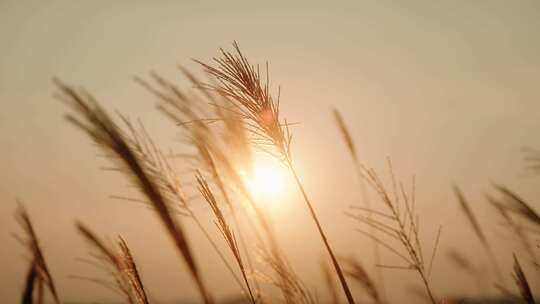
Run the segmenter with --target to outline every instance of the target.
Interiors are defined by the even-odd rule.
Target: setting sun
[[[278,196],[283,189],[284,179],[284,169],[278,164],[269,160],[259,160],[254,163],[251,176],[245,178],[249,191],[256,197],[268,198]]]

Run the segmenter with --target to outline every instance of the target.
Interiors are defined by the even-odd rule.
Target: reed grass
[[[19,207],[16,213],[16,217],[24,232],[24,236],[15,236],[28,250],[31,256],[31,261],[26,280],[26,286],[23,292],[22,299],[22,303],[33,303],[34,286],[38,285],[38,304],[43,301],[43,288],[42,284],[45,284],[50,292],[56,304],[60,304],[60,301],[55,283],[52,276],[46,261],[42,250],[35,230],[29,215],[29,214],[19,201]]]
[[[136,265],[128,245],[122,237],[118,237],[117,244],[118,249],[111,248],[107,245],[88,228],[78,221],[76,225],[78,231],[85,239],[90,244],[99,252],[96,257],[106,265],[113,269],[111,272],[114,278],[114,282],[117,290],[123,295],[128,303],[133,304],[149,304],[148,299]]]
[[[420,228],[419,218],[415,210],[415,182],[413,178],[412,189],[407,195],[402,183],[398,186],[390,159],[388,159],[388,165],[391,181],[391,191],[387,190],[375,170],[369,168],[360,162],[354,141],[340,113],[334,108],[334,117],[338,128],[347,147],[354,164],[355,170],[361,182],[366,182],[378,195],[384,206],[390,214],[376,211],[369,205],[365,207],[351,207],[359,213],[345,213],[350,217],[368,226],[369,231],[357,230],[371,239],[374,251],[377,267],[382,268],[409,270],[416,270],[420,276],[431,303],[437,303],[431,287],[429,280],[438,247],[441,231],[439,227],[429,264],[426,265],[419,236]],[[404,261],[407,265],[386,265],[381,263],[378,251],[378,244],[388,250]],[[377,232],[398,242],[406,252],[405,255],[392,245],[377,236]],[[383,301],[377,293],[377,301]],[[365,188],[361,191],[366,193]]]
[[[180,223],[172,214],[170,207],[171,203],[155,179],[151,168],[147,166],[145,160],[130,146],[127,133],[123,132],[91,95],[83,91],[78,91],[59,81],[55,81],[60,92],[57,96],[67,104],[73,112],[67,116],[67,120],[86,134],[107,153],[112,156],[113,160],[132,182],[138,187],[140,191],[149,201],[156,210],[158,217],[174,243],[178,251],[186,264],[204,302],[208,304],[213,303],[212,296],[203,281],[185,233]]]
[[[252,136],[252,140],[261,149],[277,158],[287,165],[293,176],[296,184],[301,193],[309,213],[315,224],[318,232],[328,253],[348,302],[350,304],[354,303],[354,299],[338,261],[308,195],[293,163],[291,149],[292,134],[289,129],[289,125],[285,118],[281,123],[280,102],[280,92],[275,99],[270,92],[270,81],[267,63],[265,72],[266,76],[261,77],[259,66],[252,65],[242,53],[237,43],[233,43],[234,51],[230,52],[221,49],[221,57],[213,59],[215,65],[207,64],[201,61],[197,61],[205,70],[208,75],[214,79],[216,84],[208,83],[202,87],[218,93],[229,101],[230,109],[242,118],[247,130]]]
[[[236,189],[247,202],[247,213],[252,214],[265,236],[266,243],[254,227],[250,216],[247,221],[252,225],[252,232],[254,232],[263,251],[263,259],[277,276],[277,280],[272,280],[281,291],[286,303],[294,303],[299,301],[309,303],[308,294],[289,264],[276,239],[274,228],[271,220],[262,206],[258,204],[247,188],[238,168],[249,168],[249,150],[244,127],[238,119],[234,123],[230,121],[234,113],[221,108],[216,96],[207,91],[197,79],[187,71],[181,70],[203,94],[206,102],[213,106],[217,117],[203,118],[209,115],[200,103],[204,100],[200,97],[186,94],[164,79],[154,74],[153,77],[158,87],[154,87],[142,79],[136,80],[144,87],[160,99],[163,103],[158,105],[158,109],[180,126],[183,131],[188,143],[194,147],[197,152],[193,158],[199,159],[199,168],[208,172],[210,177],[218,187],[227,205],[230,209],[242,243],[245,251],[245,246],[232,201],[225,186],[224,179],[228,179],[228,186]],[[214,125],[219,122],[224,123],[224,128],[219,130],[225,134],[224,139],[234,139],[227,144],[235,143],[233,152],[240,155],[229,155],[220,139],[209,125]],[[249,253],[245,255],[252,273],[254,272]],[[255,288],[259,294],[258,282],[254,282]],[[240,163],[234,161],[240,159]]]
[[[361,229],[356,230],[377,242],[382,247],[388,250],[401,259],[406,264],[400,265],[376,265],[379,267],[393,269],[412,270],[417,272],[423,284],[429,299],[433,304],[438,303],[431,286],[430,279],[431,268],[435,259],[441,231],[441,229],[439,229],[432,252],[431,261],[426,261],[420,239],[420,219],[415,210],[415,181],[413,177],[412,188],[408,194],[401,182],[398,186],[390,159],[388,159],[388,165],[391,182],[390,190],[389,191],[375,170],[361,165],[361,173],[363,178],[377,193],[387,212],[379,212],[360,207],[354,208],[358,213],[347,213],[351,218],[355,219],[361,223],[373,228],[386,237],[399,244],[401,248],[395,246],[372,234]],[[373,214],[374,218],[369,218],[366,214]]]
[[[421,240],[420,217],[416,209],[416,183],[414,176],[409,186],[399,181],[388,157],[388,180],[384,182],[376,170],[362,163],[358,147],[341,114],[334,109],[335,122],[348,151],[358,178],[363,206],[354,206],[345,213],[361,225],[357,231],[369,238],[376,266],[376,281],[369,275],[362,256],[338,259],[295,165],[292,155],[292,132],[280,109],[280,89],[275,95],[271,91],[268,63],[264,68],[252,64],[240,50],[239,45],[233,42],[233,51],[221,50],[221,54],[209,63],[197,61],[209,78],[203,82],[181,66],[180,71],[194,88],[186,91],[153,72],[148,81],[136,77],[137,82],[158,99],[157,109],[175,123],[190,149],[190,153],[166,153],[155,144],[141,122],[134,123],[125,116],[118,114],[119,125],[90,94],[57,80],[58,96],[71,109],[66,119],[94,141],[111,161],[113,170],[122,172],[138,190],[140,197],[112,196],[117,199],[145,203],[152,207],[188,271],[202,303],[214,304],[214,286],[207,286],[199,269],[199,256],[192,249],[190,237],[182,224],[185,219],[193,220],[221,259],[249,303],[268,303],[307,304],[320,303],[319,297],[296,271],[278,240],[273,220],[265,206],[248,190],[245,178],[251,174],[254,148],[269,154],[281,162],[291,173],[330,261],[323,260],[321,266],[331,303],[340,304],[343,292],[348,303],[355,303],[351,287],[359,287],[374,304],[389,303],[382,273],[384,269],[413,271],[422,283],[422,292],[431,303],[447,303],[432,287],[431,277],[441,242],[442,226],[438,228],[432,249],[428,255]],[[114,280],[110,282],[77,276],[103,285],[119,293],[127,304],[146,304],[150,302],[133,255],[125,240],[120,237],[112,243],[104,241],[82,223],[76,222],[77,230],[92,247],[98,260],[104,265]],[[28,250],[30,256],[21,297],[22,304],[44,303],[47,290],[56,303],[60,303],[56,286],[45,259],[33,225],[25,209],[20,207],[16,214],[25,236],[17,238]],[[516,236],[535,265],[538,245],[531,242],[530,234],[540,234],[540,215],[533,207],[513,190],[501,185],[493,185],[498,196],[486,196],[512,234]],[[479,220],[459,187],[454,186],[454,191],[466,222],[470,224],[476,237],[485,250],[499,279],[496,286],[504,297],[515,300],[519,295],[506,287],[491,245]],[[448,262],[476,280],[482,293],[485,274],[460,251],[447,251]],[[533,287],[515,254],[513,260],[513,276],[521,298],[527,303],[535,303]],[[226,244],[226,252],[222,251],[192,206],[193,201],[202,199],[209,210],[220,237]],[[184,167],[188,167],[196,189],[180,179],[172,162],[180,158]],[[396,256],[401,263],[387,263],[382,260],[380,248]],[[373,208],[369,191],[375,194],[380,208]],[[533,169],[537,170],[537,156],[528,158]],[[184,193],[187,189],[199,192],[193,199]],[[269,292],[277,289],[281,296],[276,299]],[[312,252],[305,252],[306,259],[314,257]],[[532,268],[540,273],[540,267]]]

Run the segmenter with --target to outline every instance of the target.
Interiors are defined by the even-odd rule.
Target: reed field
[[[125,304],[408,304],[539,303],[540,291],[540,1],[264,1],[27,1],[0,0],[0,269],[0,304],[79,304],[84,303]]]
[[[494,210],[515,244],[511,261],[501,264],[492,243],[498,241],[487,237],[484,231],[492,228],[480,221],[460,187],[453,184],[454,201],[462,211],[462,217],[451,225],[468,227],[470,235],[484,250],[482,258],[488,269],[478,269],[461,248],[440,253],[445,231],[453,226],[425,227],[419,212],[415,177],[403,181],[397,178],[391,158],[378,171],[362,160],[362,148],[358,147],[345,119],[336,108],[328,118],[335,120],[335,133],[347,150],[351,166],[356,174],[358,187],[349,190],[359,192],[361,199],[348,210],[343,210],[343,218],[356,222],[356,228],[345,238],[366,244],[363,256],[344,256],[332,246],[333,235],[326,233],[331,222],[321,223],[316,201],[304,186],[303,178],[296,169],[294,124],[281,109],[280,89],[272,90],[269,64],[252,62],[235,41],[230,48],[223,49],[211,60],[195,62],[201,71],[191,71],[179,66],[177,72],[191,83],[188,87],[181,87],[157,73],[135,77],[136,83],[151,96],[157,110],[181,135],[181,139],[189,148],[184,151],[163,150],[153,140],[142,121],[128,117],[120,111],[111,114],[91,93],[63,79],[54,79],[55,97],[65,105],[66,127],[78,129],[81,138],[89,138],[102,157],[106,171],[114,171],[137,191],[133,196],[112,196],[128,204],[146,204],[162,227],[161,231],[171,242],[165,250],[175,251],[178,262],[191,279],[188,285],[198,293],[198,303],[219,303],[207,278],[213,274],[201,270],[200,265],[205,263],[194,248],[192,236],[184,228],[186,222],[194,222],[223,264],[214,271],[223,271],[237,286],[238,303],[477,303],[492,303],[535,303],[536,286],[528,279],[540,275],[539,253],[540,216],[530,201],[504,185],[494,183],[484,199]],[[305,253],[307,259],[320,259],[320,272],[326,277],[323,286],[309,286],[289,258],[276,233],[275,221],[263,202],[264,193],[258,193],[251,184],[255,178],[254,155],[267,155],[292,177],[288,181],[302,194],[297,202],[312,221],[313,236],[324,250],[322,257]],[[91,249],[87,260],[106,273],[108,280],[96,279],[77,274],[82,284],[98,284],[115,292],[121,303],[157,303],[148,294],[159,295],[159,290],[148,290],[136,254],[123,237],[105,238],[79,220],[72,226]],[[40,239],[42,228],[33,224],[32,217],[21,202],[16,214],[21,227],[15,236],[27,250],[26,280],[21,283],[21,303],[68,303],[62,297],[62,284],[58,283],[48,261],[49,253],[42,249]],[[465,299],[438,291],[430,282],[435,264],[450,263],[454,270],[463,272],[480,286],[482,292],[477,299]],[[388,296],[394,287],[383,279],[395,272],[409,272],[408,280],[419,282],[411,299],[392,302]],[[540,167],[540,154],[529,150],[525,162],[534,171]],[[273,181],[269,172],[261,176],[260,188],[270,187]],[[194,211],[194,204],[203,204],[210,211],[202,216]],[[436,230],[429,241],[421,235],[426,230]],[[363,262],[364,256],[372,256],[373,266]],[[383,257],[388,253],[394,256],[390,264]],[[185,171],[179,175],[178,167]]]

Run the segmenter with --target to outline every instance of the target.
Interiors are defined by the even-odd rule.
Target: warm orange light
[[[264,160],[258,159],[253,165],[251,176],[246,178],[246,183],[252,195],[258,198],[272,198],[278,196],[283,190],[285,174],[284,168],[274,161],[268,160]]]

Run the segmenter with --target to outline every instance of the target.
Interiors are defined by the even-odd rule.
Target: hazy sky
[[[461,218],[449,185],[460,184],[483,219],[490,214],[483,197],[492,182],[507,184],[532,201],[540,195],[539,179],[526,172],[522,147],[540,147],[540,2],[534,1],[424,1],[355,1],[348,3],[306,1],[289,4],[273,1],[220,1],[204,3],[197,1],[0,1],[0,245],[0,296],[7,303],[17,302],[26,266],[22,249],[9,234],[20,230],[12,217],[17,197],[25,203],[33,219],[63,299],[110,299],[115,296],[98,286],[68,278],[72,275],[99,276],[100,271],[75,259],[86,256],[87,248],[73,229],[73,219],[80,219],[105,236],[124,235],[132,247],[152,297],[161,300],[197,297],[183,265],[150,210],[134,204],[112,200],[109,195],[129,193],[123,176],[99,170],[108,163],[99,157],[91,142],[62,119],[67,108],[52,97],[55,91],[50,79],[55,76],[92,91],[105,106],[140,118],[161,144],[180,151],[182,147],[175,142],[176,129],[154,109],[155,98],[133,82],[133,75],[146,76],[152,69],[186,86],[175,66],[179,64],[196,69],[190,58],[207,60],[235,40],[253,61],[269,61],[272,82],[281,85],[283,113],[290,121],[301,122],[294,130],[293,155],[334,245],[343,255],[353,254],[368,262],[366,240],[353,232],[354,225],[342,212],[360,200],[355,176],[331,116],[332,106],[340,109],[350,126],[364,161],[384,171],[386,156],[391,156],[398,175],[406,180],[415,173],[417,181],[417,197],[427,242],[431,242],[438,223],[444,226],[441,251],[461,245],[472,258],[482,251],[474,241],[463,237],[471,234]],[[298,193],[291,187],[273,207],[285,247],[292,248],[289,256],[309,285],[324,293],[319,283],[319,259],[325,255]],[[192,238],[206,281],[221,297],[237,291],[226,271],[194,228]],[[442,254],[434,270],[434,285],[444,291],[473,292],[475,288],[449,281]],[[417,280],[412,274],[388,272],[389,286],[403,286],[398,279]],[[503,264],[514,249],[511,242],[499,248]],[[504,229],[489,231],[492,239],[505,240]],[[209,214],[202,204],[196,209],[203,217]]]

